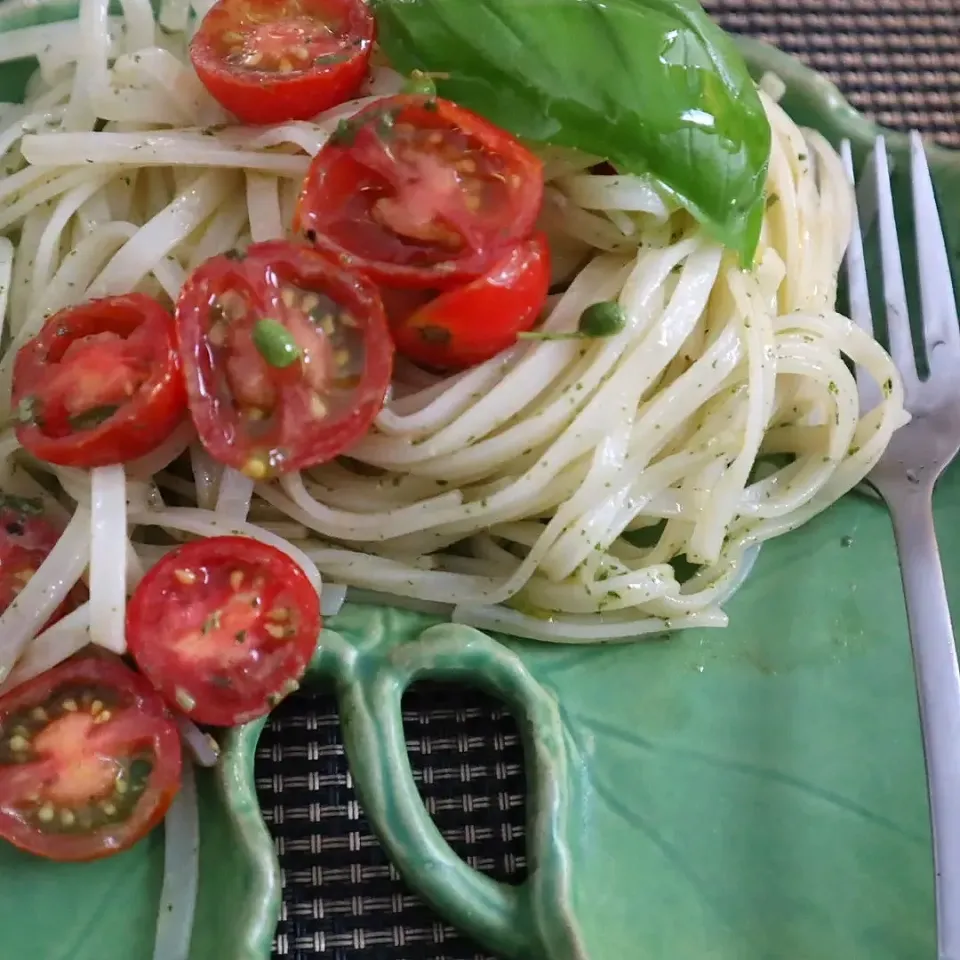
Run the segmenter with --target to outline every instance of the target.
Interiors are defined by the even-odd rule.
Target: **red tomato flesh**
[[[298,204],[294,226],[311,244],[384,284],[417,288],[448,287],[474,278],[491,269],[513,244],[530,236],[541,206],[543,190],[542,166],[539,159],[506,132],[447,100],[402,94],[372,104],[344,123],[313,159]]]
[[[140,677],[114,659],[84,658],[68,661],[0,697],[0,835],[22,850],[58,861],[94,860],[129,848],[161,821],[180,785],[181,751],[178,731],[159,695]]]
[[[251,245],[243,255],[214,257],[195,271],[184,286],[177,307],[177,331],[186,377],[190,411],[204,447],[216,459],[258,480],[332,459],[364,435],[383,404],[392,373],[393,350],[379,293],[368,281],[337,266],[309,248],[278,241]],[[256,336],[266,320],[274,334],[286,339],[289,353],[278,361],[262,351]]]
[[[43,509],[40,501],[0,494],[0,613],[7,609],[37,571],[61,535],[62,528],[43,515]],[[45,626],[51,625],[84,602],[87,595],[86,588],[81,584],[76,584]]]
[[[376,27],[371,9],[361,0],[218,0],[205,16],[190,45],[190,58],[201,81],[214,98],[245,123],[262,124],[309,118],[354,96],[366,74]]]
[[[223,726],[239,724],[264,714],[296,687],[315,649],[321,623],[319,597],[303,571],[283,552],[246,537],[216,537],[188,543],[166,555],[141,581],[128,605],[126,630],[129,647],[141,670],[164,696],[199,723]]]
[[[35,338],[24,345],[14,359],[13,400],[19,443],[38,458],[56,464],[86,468],[130,461],[150,452],[174,430],[185,412],[185,393],[174,336],[173,318],[158,302],[140,293],[92,301],[52,315]]]
[[[463,286],[446,291],[404,316],[391,318],[391,330],[398,352],[424,366],[441,369],[457,369],[481,363],[513,345],[519,332],[529,330],[536,322],[545,302],[550,282],[549,251],[545,235],[539,234],[518,244],[487,274]]]

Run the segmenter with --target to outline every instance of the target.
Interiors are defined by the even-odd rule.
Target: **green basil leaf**
[[[763,191],[771,139],[770,128],[754,84],[734,44],[694,0],[375,0],[379,41],[393,66],[405,74],[416,69],[450,77],[436,81],[439,94],[479,113],[518,136],[572,147],[607,158],[623,172],[651,175],[719,239],[749,263],[756,249],[763,213]]]

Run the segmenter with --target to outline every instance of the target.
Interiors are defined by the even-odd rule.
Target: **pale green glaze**
[[[702,960],[922,960],[933,952],[931,860],[918,725],[899,580],[888,519],[879,504],[851,496],[809,526],[765,547],[750,581],[728,606],[731,628],[596,650],[493,641],[482,634],[401,612],[350,607],[325,631],[311,672],[336,684],[353,775],[367,811],[403,874],[451,921],[497,953],[526,960],[615,960],[644,957]],[[413,678],[427,673],[487,686],[512,707],[524,733],[530,780],[528,847],[530,878],[521,888],[499,885],[472,872],[455,857],[426,816],[410,776],[399,716],[401,692]],[[94,865],[56,866],[0,847],[0,960],[150,960],[162,865],[161,831],[127,854]],[[202,776],[201,890],[191,960],[267,960],[280,900],[279,870],[256,804],[251,767],[262,722],[231,733],[220,771]],[[832,87],[777,51],[743,40],[743,47],[756,70],[773,69],[788,83],[787,106],[796,118],[836,138],[851,135],[861,156],[875,129],[847,106]],[[960,470],[943,483],[936,508],[954,600],[960,596]],[[933,160],[955,259],[960,260],[960,157],[940,151]],[[69,15],[74,5],[0,6],[0,31]],[[5,66],[0,100],[17,96],[25,70]]]

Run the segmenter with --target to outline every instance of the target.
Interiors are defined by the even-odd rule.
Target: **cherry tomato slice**
[[[530,236],[541,206],[543,190],[542,162],[509,134],[450,101],[402,94],[376,102],[343,123],[313,159],[297,208],[294,227],[319,249],[332,254],[381,283],[414,288],[448,287],[484,274],[502,257],[511,245]]]
[[[53,860],[74,861],[99,859],[132,846],[161,821],[180,785],[181,749],[178,731],[159,695],[142,678],[115,659],[83,657],[66,662],[22,685],[0,699],[0,835],[21,849]]]
[[[0,613],[6,610],[30,580],[58,540],[63,529],[44,515],[41,501],[0,494]],[[81,604],[86,600],[87,593],[83,584],[76,584],[45,626],[51,625]]]
[[[129,647],[140,668],[163,695],[199,723],[222,726],[239,724],[266,713],[296,687],[315,649],[321,623],[319,597],[303,571],[283,552],[248,538],[231,536],[193,541],[167,554],[140,582],[128,606],[126,627]]]
[[[92,301],[57,313],[47,321],[37,336],[22,347],[14,361],[13,398],[19,443],[38,458],[56,464],[85,468],[129,461],[148,453],[170,434],[183,417],[186,400],[171,315],[154,299],[137,293]]]
[[[518,333],[529,329],[534,325],[545,302],[550,282],[549,250],[544,234],[539,234],[518,244],[489,272],[468,284],[444,292],[406,316],[392,319],[391,330],[397,350],[415,362],[431,368],[456,369],[481,363],[514,344]]]
[[[263,124],[309,118],[352,97],[365,77],[373,43],[375,24],[371,9],[361,0],[218,0],[205,16],[190,45],[190,57],[201,82],[218,102],[246,123]]]
[[[306,467],[334,458],[364,434],[382,406],[392,373],[393,350],[379,293],[370,282],[339,267],[310,248],[277,241],[251,245],[243,255],[214,257],[197,269],[184,286],[177,307],[177,327],[192,417],[203,445],[213,457],[258,479]]]

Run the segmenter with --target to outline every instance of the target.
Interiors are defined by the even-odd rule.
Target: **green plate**
[[[497,954],[519,960],[619,960],[641,956],[690,960],[921,960],[934,952],[932,864],[922,756],[904,611],[889,521],[882,505],[850,496],[805,528],[765,547],[749,581],[728,606],[731,628],[604,648],[568,648],[505,640],[401,611],[348,606],[322,635],[311,676],[337,688],[353,778],[371,820],[401,872],[445,917]],[[438,835],[417,794],[404,746],[399,704],[405,686],[424,674],[485,686],[507,702],[522,724],[529,770],[528,880],[520,886],[500,885],[470,870]],[[124,855],[93,865],[55,865],[0,848],[0,959],[145,960],[150,957],[162,870],[161,831]],[[190,960],[267,960],[280,903],[279,869],[256,803],[252,765],[262,722],[231,733],[222,767],[201,777],[201,890]],[[786,106],[797,120],[822,130],[833,141],[850,136],[861,159],[876,131],[829,84],[783,54],[746,39],[741,45],[755,71],[774,70],[787,84]],[[936,504],[948,579],[960,604],[960,543],[948,535],[960,527],[960,470],[942,482]],[[932,160],[955,262],[960,262],[960,155],[933,151]],[[76,7],[14,0],[0,7],[0,31],[71,15]],[[24,69],[3,67],[0,100],[19,94]],[[895,160],[906,158],[903,138],[889,135]]]

